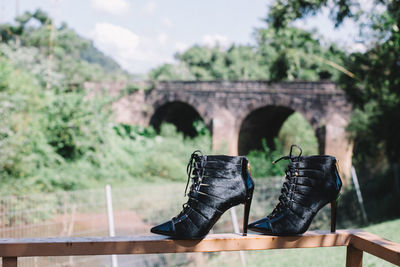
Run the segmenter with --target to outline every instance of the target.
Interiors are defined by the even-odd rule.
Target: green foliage
[[[337,25],[341,24],[344,18],[354,18],[359,24],[362,30],[359,37],[367,47],[367,51],[363,53],[356,52],[351,54],[343,61],[343,65],[348,71],[340,76],[340,83],[355,106],[356,110],[353,115],[349,130],[355,142],[356,162],[361,167],[366,165],[361,163],[369,158],[378,158],[382,155],[379,150],[383,149],[389,161],[393,163],[399,163],[400,155],[400,141],[394,128],[400,116],[400,79],[398,74],[400,70],[399,60],[400,56],[400,1],[381,1],[377,3],[382,8],[365,11],[362,6],[350,1],[333,1],[332,16]],[[278,0],[273,3],[270,9],[268,21],[279,31],[284,30],[290,21],[316,13],[323,7],[327,6],[328,2],[324,0],[316,1],[296,1],[286,2]],[[369,23],[361,22],[368,19]]]
[[[153,138],[137,138],[129,150],[131,157],[131,161],[134,162],[135,167],[132,175],[136,177],[140,177],[148,179],[159,177],[177,181],[181,181],[186,179],[186,163],[191,153],[195,150],[199,149],[205,153],[209,153],[211,148],[211,139],[209,133],[193,139],[184,138],[182,134],[177,132],[175,126],[170,124],[163,124],[161,127],[160,135]]]
[[[265,140],[263,140],[263,150],[259,151],[255,150],[250,152],[247,156],[251,165],[252,175],[257,178],[263,178],[273,176],[284,176],[285,172],[285,163],[287,166],[287,162],[278,162],[277,164],[273,164],[272,162],[282,156],[283,152],[282,147],[279,142],[275,138],[275,145],[276,149],[272,150],[268,147]]]
[[[262,141],[263,150],[257,151],[259,150],[251,151],[248,155],[248,157],[252,167],[253,176],[259,178],[263,177],[280,176],[284,175],[285,166],[287,166],[287,162],[282,161],[272,165],[273,161],[289,153],[291,144],[297,144],[301,146],[302,150],[302,155],[314,155],[318,154],[318,142],[315,136],[314,131],[311,126],[301,114],[295,112],[285,121],[281,128],[277,138],[274,139],[274,145],[275,149],[273,150],[268,146],[265,140]],[[296,134],[293,133],[293,129],[296,129]]]
[[[44,130],[49,144],[53,147],[57,153],[67,160],[71,160],[79,158],[88,152],[96,153],[98,150],[98,146],[104,143],[103,129],[107,127],[109,110],[102,107],[104,105],[100,99],[88,99],[83,92],[71,92],[67,93],[54,95],[48,102],[43,112],[46,116],[47,123]]]
[[[398,61],[400,57],[400,5],[399,1],[378,1],[382,8],[378,10],[365,11],[362,6],[350,1],[333,1],[332,17],[338,26],[342,23],[344,18],[354,18],[356,22],[358,18],[368,19],[370,23],[361,23],[360,39],[369,47],[365,53],[354,52],[344,60],[344,66],[349,72],[341,75],[340,83],[358,110],[354,114],[352,122],[349,129],[359,145],[363,155],[372,157],[380,143],[384,144],[385,149],[391,161],[398,161],[400,157],[400,142],[392,126],[400,115],[400,80],[399,76],[400,68]],[[323,0],[317,1],[294,1],[286,2],[278,0],[272,4],[267,21],[278,31],[285,30],[288,24],[293,20],[317,13],[323,7],[328,6],[328,1]],[[371,144],[376,144],[375,149],[367,149]],[[366,154],[367,150],[371,152]]]
[[[318,141],[316,137],[313,129],[309,122],[299,113],[296,112],[289,116],[282,126],[280,130],[277,138],[279,143],[282,147],[283,152],[287,153],[289,151],[292,144],[297,144],[301,146],[303,152],[302,154],[306,156],[309,155],[318,155]],[[295,133],[293,132],[295,128]]]
[[[72,86],[80,86],[86,81],[108,81],[116,79],[123,80],[127,80],[129,77],[126,72],[122,71],[117,63],[97,50],[90,41],[81,37],[64,23],[59,28],[55,28],[47,14],[39,9],[33,13],[27,12],[16,18],[16,24],[0,24],[0,30],[2,46],[1,52],[8,58],[11,59],[16,66],[32,72],[37,75],[42,84],[56,88]],[[33,26],[27,22],[34,20],[39,21],[39,26]]]
[[[223,71],[225,70],[223,66],[224,54],[222,50],[218,46],[213,48],[194,46],[182,54],[177,54],[176,58],[182,62],[186,63],[190,71],[194,76],[196,80],[202,80],[219,79],[217,80],[223,79],[224,74]]]
[[[2,90],[0,93],[0,149],[2,152],[0,155],[0,173],[2,182],[11,182],[4,178],[9,176],[12,180],[25,177],[33,174],[35,169],[51,166],[60,159],[55,155],[50,146],[46,144],[43,132],[36,130],[41,127],[41,122],[45,120],[43,114],[39,111],[44,107],[47,95],[42,92],[37,85],[33,76],[26,72],[13,69],[10,63],[3,58],[0,58],[0,73],[2,73]]]
[[[81,87],[85,81],[121,79],[127,79],[126,74],[101,53],[87,40],[82,38],[64,24],[58,30],[52,25],[52,21],[45,12],[38,10],[33,13],[27,12],[17,18],[15,24],[0,24],[1,41],[0,48],[0,148],[0,179],[2,192],[22,194],[37,191],[72,190],[86,187],[113,177],[102,160],[108,157],[106,153],[113,146],[109,141],[115,134],[110,125],[110,100],[103,97],[88,97]],[[39,23],[34,26],[28,22],[33,19]],[[110,66],[106,68],[94,62]]]
[[[153,80],[195,80],[194,75],[192,75],[189,69],[186,64],[181,63],[176,65],[168,64],[164,64],[151,70],[149,74],[149,78]]]
[[[42,191],[72,190],[96,186],[112,181],[125,181],[131,179],[147,180],[151,179],[186,180],[185,172],[187,159],[194,150],[201,149],[205,152],[209,151],[211,146],[210,134],[205,126],[197,121],[196,128],[199,132],[199,137],[194,139],[185,139],[172,125],[163,125],[159,136],[152,128],[136,127],[125,125],[111,125],[111,104],[114,99],[107,96],[88,96],[82,88],[82,83],[88,80],[120,78],[106,74],[105,69],[93,62],[103,62],[103,56],[97,52],[87,40],[83,39],[65,25],[52,31],[51,19],[47,18],[45,13],[39,11],[33,14],[27,13],[17,19],[18,32],[14,31],[0,46],[0,124],[0,192],[24,194]],[[28,21],[33,18],[39,20],[39,27],[28,26]],[[130,86],[123,92],[131,93],[139,88]],[[116,69],[118,75],[123,74],[120,69]],[[106,68],[117,68],[112,64]]]
[[[20,67],[18,60],[13,65],[6,57],[0,57],[0,74],[1,78],[0,103],[0,158],[0,171],[1,191],[9,193],[17,192],[21,194],[37,191],[50,191],[58,189],[75,189],[85,187],[92,178],[77,179],[76,175],[67,175],[73,172],[78,173],[80,168],[73,169],[73,165],[77,164],[77,159],[81,160],[81,165],[89,165],[93,169],[102,163],[97,156],[103,151],[105,142],[103,133],[107,131],[108,118],[106,106],[107,102],[97,99],[88,99],[83,91],[73,91],[57,88],[45,90],[35,75]],[[10,47],[3,44],[1,52],[6,56]]]
[[[160,136],[151,128],[123,125],[112,125],[110,117],[110,101],[100,96],[96,98],[86,96],[83,90],[44,89],[34,75],[15,67],[6,58],[1,58],[0,63],[1,82],[0,103],[0,169],[1,192],[25,194],[37,191],[73,190],[96,186],[108,182],[125,181],[131,179],[147,180],[162,179],[182,181],[186,179],[186,163],[189,156],[194,150],[199,149],[208,152],[211,146],[210,134],[205,126],[198,122],[196,126],[200,134],[196,139],[186,139],[171,125],[162,125]]]
[[[258,62],[262,59],[256,54],[256,49],[250,46],[234,45],[227,49],[224,49],[218,46],[212,47],[195,45],[183,53],[181,54],[177,54],[176,57],[180,62],[188,67],[189,72],[193,75],[196,80],[222,80],[261,79],[264,74],[258,67]]]
[[[343,58],[345,58],[345,53],[338,48],[335,44],[331,43],[323,45],[324,41],[322,37],[317,35],[316,32],[309,32],[296,28],[290,27],[277,31],[273,28],[257,29],[255,35],[258,47],[262,56],[261,62],[264,62],[264,67],[269,69],[270,76],[267,78],[273,81],[290,80],[300,80],[317,81],[323,79],[331,79],[336,80],[339,76],[339,71],[331,65],[342,65]]]
[[[227,51],[225,59],[228,74],[227,79],[234,80],[251,80],[268,79],[268,71],[261,66],[263,61],[263,59],[259,53],[258,53],[257,49],[251,46],[236,45],[232,45]]]
[[[346,0],[335,0],[331,1],[323,0],[301,0],[293,1],[275,0],[269,8],[269,13],[265,21],[272,27],[276,29],[281,29],[287,27],[289,23],[299,18],[305,17],[309,15],[314,15],[323,7],[329,7],[331,11],[331,16],[335,21],[337,26],[341,24],[345,18],[350,17],[356,16],[357,12],[352,11],[355,7],[359,7],[359,5],[356,1]]]
[[[202,136],[210,136],[210,133],[208,129],[206,124],[201,120],[198,120],[194,122],[193,125],[197,133],[197,135]]]
[[[349,128],[353,133],[357,144],[356,148],[362,151],[366,151],[371,144],[377,144],[374,149],[369,149],[370,153],[363,155],[373,157],[382,144],[390,161],[399,163],[400,155],[400,141],[393,127],[397,122],[400,115],[400,79],[398,73],[400,73],[400,66],[398,62],[400,57],[400,34],[398,28],[400,24],[400,13],[388,12],[383,13],[377,20],[384,25],[377,25],[376,28],[379,35],[385,35],[387,39],[385,42],[378,44],[363,54],[357,53],[353,54],[348,63],[350,71],[355,74],[356,79],[352,79],[345,77],[341,78],[342,85],[359,111],[354,114],[352,122]],[[388,6],[388,11],[397,4],[397,11],[400,7],[400,4],[394,0],[393,4]]]
[[[93,43],[90,40],[90,42],[84,49],[80,50],[80,58],[81,58],[89,63],[94,64],[96,64],[102,67],[105,71],[110,72],[120,72],[120,68],[119,64],[114,61],[113,59],[108,56],[104,54],[94,47]]]
[[[129,83],[122,89],[120,93],[120,97],[133,94],[139,91],[145,91],[150,90],[155,87],[153,86],[155,85],[150,82],[147,82],[143,83]]]
[[[300,79],[305,80],[336,79],[339,75],[339,71],[332,66],[341,65],[345,54],[336,45],[321,41],[321,36],[295,28],[288,28],[277,32],[270,28],[260,28],[255,31],[256,46],[232,45],[229,49],[224,49],[218,46],[212,47],[195,45],[184,52],[176,55],[178,65],[165,64],[152,70],[149,75],[150,79],[161,80],[270,80],[275,81]]]

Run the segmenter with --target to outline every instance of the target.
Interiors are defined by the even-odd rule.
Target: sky
[[[132,73],[143,74],[155,67],[164,63],[174,63],[174,54],[181,52],[195,44],[213,46],[218,44],[223,47],[229,47],[232,43],[239,44],[254,44],[253,33],[255,28],[266,26],[264,20],[271,0],[203,0],[199,1],[177,0],[0,0],[0,23],[7,22],[12,22],[16,14],[21,14],[26,11],[35,11],[38,7],[49,13],[55,20],[56,25],[65,22],[82,36],[91,40],[98,49],[118,62],[122,68]],[[354,42],[358,29],[348,20],[340,29],[334,29],[333,25],[328,18],[329,11],[325,10],[320,14],[312,18],[296,22],[296,26],[306,29],[316,28],[326,39],[337,42],[345,48],[352,50],[363,50],[363,45]]]

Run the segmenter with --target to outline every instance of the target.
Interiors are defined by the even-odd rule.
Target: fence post
[[[363,251],[356,248],[351,245],[349,245],[347,246],[346,263],[346,267],[362,267],[362,265]]]
[[[362,214],[364,221],[364,223],[368,223],[367,215],[365,209],[363,202],[363,199],[361,193],[357,176],[356,171],[353,165],[351,168],[351,175],[355,188],[357,196],[358,201],[360,205]]]
[[[229,210],[231,211],[231,215],[234,231],[235,233],[240,234],[239,226],[238,225],[236,211],[235,207],[233,207]],[[246,263],[245,256],[243,251],[239,251],[240,259],[241,259],[241,263],[243,267],[246,267]]]
[[[106,195],[107,209],[109,228],[109,233],[110,237],[116,236],[115,235],[114,218],[113,214],[112,199],[111,186],[108,184],[107,184],[105,190],[106,188]],[[116,254],[111,256],[112,262],[112,267],[118,267],[118,263]]]
[[[396,162],[395,164],[394,162],[393,167],[394,181],[395,185],[395,189],[396,193],[400,193],[400,187],[399,170],[399,166]]]

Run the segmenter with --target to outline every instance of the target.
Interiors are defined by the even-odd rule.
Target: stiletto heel
[[[335,233],[336,229],[336,216],[337,204],[337,200],[333,200],[330,202],[331,208],[331,233]]]
[[[243,227],[243,236],[247,236],[248,221],[249,215],[252,199],[253,193],[253,189],[249,191],[247,196],[246,197],[245,205],[244,210]]]

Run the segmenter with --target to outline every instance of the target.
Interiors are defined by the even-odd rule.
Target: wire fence
[[[12,196],[0,198],[0,238],[56,237],[83,236],[108,236],[108,230],[106,194],[104,189],[87,190],[18,196]],[[137,186],[112,188],[115,231],[117,236],[126,235],[148,235],[151,227],[167,220],[179,213],[182,204],[186,201],[183,192],[184,184],[179,183],[141,184]],[[211,253],[192,253],[186,254],[123,255],[118,256],[118,266],[175,266],[202,265],[215,255]],[[277,177],[256,181],[256,187],[251,211],[250,220],[261,218],[271,211],[277,203],[283,178]],[[111,266],[111,256],[72,256],[70,257],[36,257],[20,258],[18,266]],[[230,214],[227,211],[213,228],[213,233],[234,232]],[[328,211],[322,211],[312,227],[317,228],[323,227],[328,221]],[[240,226],[243,219],[243,204],[235,208]]]

